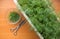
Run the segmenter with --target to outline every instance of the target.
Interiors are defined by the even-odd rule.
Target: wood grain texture
[[[16,27],[19,23],[15,24],[10,24],[8,20],[8,16],[10,12],[11,11],[16,10],[14,11],[18,11],[16,8],[16,6],[13,1],[14,0],[0,0],[0,39],[39,39],[39,38],[33,30],[31,32],[30,27],[30,26],[28,22],[25,23],[27,24],[25,24],[18,30],[17,35],[18,36],[14,36],[12,32],[10,32],[10,28]],[[23,19],[25,19],[24,16]],[[20,13],[20,12],[19,11],[19,13]],[[23,15],[22,14],[22,16],[23,16]]]

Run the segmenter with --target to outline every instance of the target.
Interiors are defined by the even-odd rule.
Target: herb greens
[[[44,38],[45,39],[60,39],[60,33],[59,35],[60,31],[60,23],[57,19],[56,15],[53,13],[55,13],[53,9],[54,8],[50,8],[51,6],[51,2],[50,4],[49,0],[44,1],[46,0],[18,0],[18,2],[23,10],[30,19],[34,26],[35,26],[39,33],[41,33],[41,34]]]
[[[20,16],[17,12],[13,11],[14,12],[10,12],[9,19],[11,22],[17,22],[20,18]]]

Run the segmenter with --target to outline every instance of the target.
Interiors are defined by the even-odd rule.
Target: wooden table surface
[[[39,38],[33,30],[30,30],[30,26],[28,22],[25,23],[27,24],[25,24],[21,27],[17,33],[17,36],[14,36],[12,32],[10,32],[10,28],[16,27],[19,23],[15,24],[10,24],[8,20],[8,13],[9,15],[10,11],[15,10],[17,11],[16,5],[14,4],[13,0],[0,0],[0,39],[39,39]],[[56,12],[59,12],[60,10],[60,5],[59,1],[53,0],[52,0],[54,8],[55,8]],[[23,18],[24,20],[24,17]]]
[[[12,32],[10,32],[10,28],[16,27],[19,23],[15,24],[10,24],[10,22],[8,20],[8,13],[9,15],[10,11],[14,10],[17,11],[16,5],[14,4],[13,0],[0,0],[0,39],[39,39],[39,38],[34,31],[30,29],[30,26],[28,22],[27,22],[18,30],[17,35],[18,36],[14,36]],[[24,20],[24,17],[23,18]]]
[[[60,12],[60,0],[52,0],[52,4],[56,12],[56,13]]]

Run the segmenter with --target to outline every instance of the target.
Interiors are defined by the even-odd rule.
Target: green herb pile
[[[16,22],[20,19],[20,15],[16,12],[12,11],[14,12],[10,12],[9,19],[11,22]]]
[[[53,13],[55,13],[52,7],[51,6],[51,2],[50,4],[49,0],[44,1],[46,0],[18,0],[18,2],[20,5],[22,9],[30,19],[31,21],[38,31],[44,38],[45,39],[60,39],[60,23],[57,19],[57,16]]]

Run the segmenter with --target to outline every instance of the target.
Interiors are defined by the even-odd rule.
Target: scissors
[[[17,30],[18,32],[19,28],[22,28],[20,27],[26,23],[26,19],[25,19],[21,21],[19,25],[14,28],[11,28],[10,31],[13,32],[13,33],[16,37],[17,33]]]

